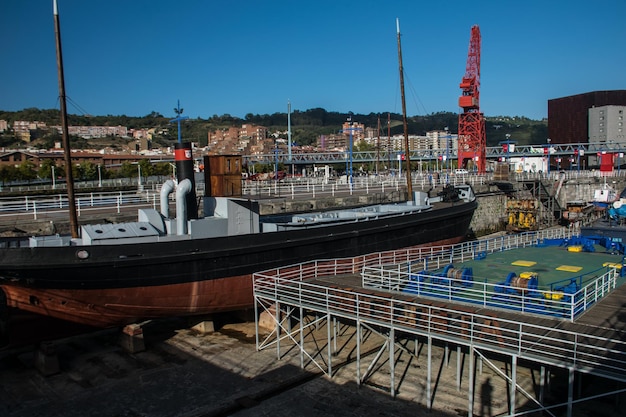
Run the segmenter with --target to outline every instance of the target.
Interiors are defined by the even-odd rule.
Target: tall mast
[[[390,125],[390,114],[388,111],[387,128],[387,155],[388,159],[387,170],[390,171],[391,169],[391,150],[392,150],[391,146]]]
[[[412,183],[410,165],[410,154],[408,134],[408,126],[406,114],[405,94],[402,57],[399,22],[399,18],[396,19],[397,29],[397,39],[398,51],[399,69],[400,79],[401,95],[403,119],[404,137],[405,158],[406,164],[407,190],[409,201],[413,201]]]
[[[65,170],[68,204],[70,227],[71,234],[73,238],[78,238],[78,223],[74,192],[74,185],[71,156],[66,105],[66,97],[64,79],[61,38],[59,18],[57,5],[57,1],[53,0],[53,9],[56,44],[59,92],[61,118],[62,136],[62,140],[64,151]]]
[[[378,116],[377,127],[377,134],[376,151],[377,149],[376,158],[376,174],[378,175],[379,170],[380,154],[380,132],[381,128],[380,119],[380,115]]]
[[[288,151],[289,161],[291,161],[292,157],[292,146],[291,125],[291,105],[289,99],[288,102]]]

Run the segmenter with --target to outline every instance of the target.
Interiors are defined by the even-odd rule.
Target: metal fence
[[[104,192],[96,192],[76,194],[75,198],[78,215],[98,210],[114,210],[119,214],[123,208],[146,207],[158,207],[160,192],[150,191],[139,192],[134,191]],[[4,217],[12,217],[19,216],[24,219],[32,219],[36,220],[45,215],[52,215],[61,213],[66,214],[69,204],[66,194],[57,194],[55,195],[31,196],[5,198],[0,198],[0,220]]]
[[[453,307],[444,302],[430,301],[399,294],[387,296],[364,288],[349,288],[341,285],[341,276],[353,276],[360,273],[364,267],[409,262],[430,253],[434,255],[441,251],[449,251],[449,247],[409,249],[342,259],[316,261],[260,272],[253,275],[254,296],[256,305],[266,309],[270,306],[290,306],[321,314],[327,314],[373,326],[397,330],[405,334],[429,336],[445,341],[467,346],[471,346],[498,353],[505,353],[521,358],[621,380],[626,378],[626,342],[557,328],[505,319],[483,310],[478,313],[458,305]],[[510,247],[532,243],[544,238],[566,237],[567,231],[559,228],[559,231],[537,232],[489,240],[495,247]],[[263,349],[273,344],[270,340],[260,340],[257,334],[257,349]],[[311,280],[324,277],[335,277],[327,286]],[[284,339],[296,340],[297,334]],[[277,323],[281,316],[277,313]]]
[[[578,290],[568,285],[549,289],[529,289],[497,283],[490,283],[450,277],[424,272],[411,271],[412,263],[405,263],[392,266],[365,266],[361,274],[363,287],[412,294],[423,297],[504,310],[514,310],[520,312],[574,320],[616,288],[619,275],[617,264],[603,267],[604,273],[589,282]],[[584,283],[584,276],[579,278]]]

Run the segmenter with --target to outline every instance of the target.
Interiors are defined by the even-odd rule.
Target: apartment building
[[[589,132],[588,130],[589,142],[600,142],[622,144],[626,144],[626,137],[624,129],[624,116],[626,113],[626,106],[608,105],[607,106],[593,107],[588,110],[588,116]]]

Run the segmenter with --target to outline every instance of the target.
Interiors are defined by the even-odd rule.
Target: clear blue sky
[[[329,111],[363,113],[401,112],[396,41],[396,17],[400,19],[408,115],[423,115],[441,111],[458,112],[459,83],[465,71],[471,25],[479,24],[482,36],[481,89],[481,110],[488,116],[525,116],[536,120],[547,116],[547,99],[599,90],[626,89],[626,0],[591,2],[587,0],[468,1],[272,0],[261,1],[155,0],[58,0],[61,22],[68,110],[75,114],[144,116],[154,111],[173,118],[177,100],[190,118],[229,114],[243,118],[247,113],[260,114],[285,113],[290,99],[294,111],[320,107]],[[2,42],[2,63],[0,67],[0,110],[15,111],[30,107],[46,109],[59,107],[52,8],[52,0],[3,0],[0,15],[0,38]]]

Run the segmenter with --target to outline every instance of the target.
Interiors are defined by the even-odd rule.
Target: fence
[[[367,288],[349,288],[340,284],[343,276],[355,276],[366,266],[392,264],[398,261],[409,262],[415,258],[444,251],[451,252],[449,247],[395,251],[344,259],[317,261],[255,273],[253,279],[255,303],[267,310],[276,305],[282,309],[299,308],[317,314],[326,314],[380,328],[394,329],[404,334],[432,336],[440,340],[483,349],[500,354],[504,353],[524,359],[595,374],[620,380],[626,375],[626,343],[618,338],[605,337],[557,328],[550,324],[536,324],[511,320],[483,310],[476,312],[458,305],[453,308],[444,302],[431,301],[400,294],[388,294],[372,291]],[[546,233],[539,232],[484,241],[496,250],[521,244],[530,244],[546,237],[565,236],[566,230],[560,229]],[[257,334],[257,349],[263,349],[275,343],[268,339],[261,342]],[[336,277],[325,286],[320,283],[319,278],[331,276]],[[283,339],[297,340],[296,335]],[[277,322],[282,316],[277,313]]]

